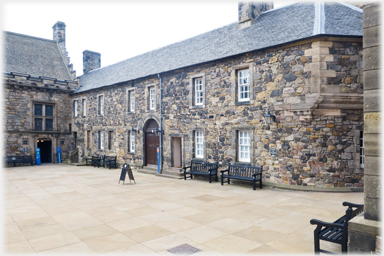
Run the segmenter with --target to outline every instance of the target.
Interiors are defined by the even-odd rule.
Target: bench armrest
[[[190,166],[185,166],[187,167],[182,167],[182,171],[187,171],[185,170],[192,167]]]
[[[310,222],[310,224],[315,225],[317,225],[317,229],[319,229],[324,226],[326,227],[333,228],[338,228],[343,229],[344,227],[344,225],[335,223],[331,223],[322,221],[315,219],[311,219]]]
[[[343,202],[343,206],[344,206],[352,207],[357,208],[365,206],[362,204],[356,204],[348,202]]]
[[[226,172],[227,172],[229,173],[229,169],[225,170],[222,170],[220,171],[221,173],[222,174]]]
[[[212,169],[208,169],[207,172],[216,171],[217,173],[217,168],[210,168]]]

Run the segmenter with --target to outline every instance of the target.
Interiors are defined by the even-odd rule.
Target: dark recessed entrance
[[[160,145],[159,140],[159,138],[154,131],[158,126],[157,122],[155,120],[151,119],[147,122],[145,130],[145,164],[146,166],[151,165],[157,165],[157,149]]]
[[[39,141],[37,144],[37,148],[40,148],[40,155],[41,163],[52,163],[52,141],[49,141],[43,140],[43,142]]]

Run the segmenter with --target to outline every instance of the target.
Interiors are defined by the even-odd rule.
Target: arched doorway
[[[147,121],[144,131],[145,135],[144,149],[145,155],[145,160],[144,165],[148,166],[149,165],[157,165],[157,149],[160,145],[160,141],[159,138],[154,131],[159,127],[157,122],[155,120],[151,119]]]

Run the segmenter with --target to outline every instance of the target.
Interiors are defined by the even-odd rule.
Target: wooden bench
[[[109,167],[110,170],[111,168],[112,167],[117,168],[117,157],[115,156],[104,156],[103,159],[102,165],[106,166],[104,167]]]
[[[256,188],[256,182],[260,182],[259,183],[260,190],[262,187],[262,166],[260,167],[249,166],[243,165],[234,165],[228,164],[228,168],[229,169],[220,171],[221,173],[221,185],[223,185],[224,181],[224,179],[227,179],[227,183],[230,184],[230,179],[242,180],[247,181],[251,181],[253,186],[253,190],[257,189]]]
[[[33,165],[33,159],[31,155],[25,155],[21,156],[6,156],[6,164],[13,164],[15,167],[17,163],[26,164],[31,164],[32,167]]]
[[[186,181],[187,175],[188,174],[189,174],[191,179],[192,179],[192,175],[196,175],[207,176],[209,177],[209,183],[211,183],[211,178],[214,177],[216,182],[217,181],[218,181],[217,173],[218,163],[208,163],[197,161],[191,161],[191,165],[186,167],[183,167],[182,170],[184,173],[184,178]],[[191,169],[188,172],[187,169]]]
[[[343,202],[343,206],[348,206],[348,208],[345,215],[340,218],[332,223],[324,222],[319,220],[313,219],[309,221],[313,225],[318,225],[314,231],[314,249],[316,254],[319,254],[320,252],[327,253],[333,253],[328,251],[320,249],[320,240],[322,240],[334,243],[340,244],[342,248],[342,252],[345,253],[347,252],[348,232],[348,222],[353,218],[364,211],[364,205],[359,204],[355,204],[347,202]],[[354,211],[353,208],[357,208]]]
[[[100,167],[102,163],[102,157],[100,156],[92,156],[91,158],[87,158],[86,161],[86,165],[90,164],[92,166],[96,167],[96,166]]]

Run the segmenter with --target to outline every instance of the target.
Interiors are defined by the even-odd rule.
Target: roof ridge
[[[29,38],[41,40],[45,41],[52,42],[56,43],[56,40],[51,39],[47,39],[33,36],[23,34],[7,31],[2,31],[5,33],[13,35],[26,37]]]
[[[361,12],[362,14],[363,12],[364,11],[360,8],[350,4],[343,2],[339,1],[335,1],[338,3],[345,6],[357,11]]]

